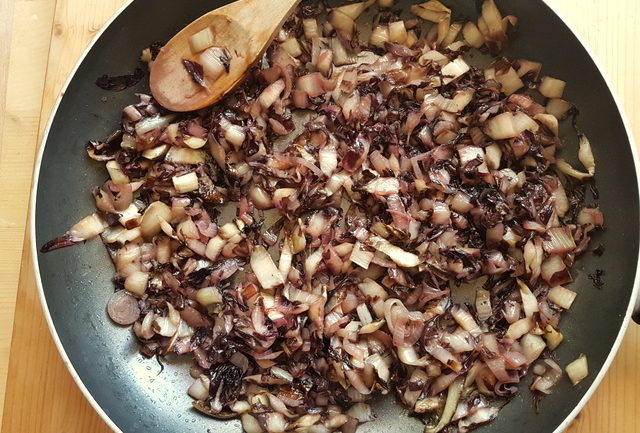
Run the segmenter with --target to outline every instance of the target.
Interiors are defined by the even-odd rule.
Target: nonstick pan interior
[[[554,431],[570,413],[587,391],[608,357],[622,326],[632,292],[638,256],[638,190],[630,142],[616,104],[601,74],[581,44],[557,16],[540,0],[498,1],[501,10],[521,18],[507,56],[544,62],[543,73],[568,81],[566,97],[580,108],[578,126],[591,140],[597,163],[598,203],[605,215],[607,229],[594,238],[592,245],[603,244],[606,249],[602,257],[586,252],[573,269],[575,282],[570,287],[580,293],[571,311],[563,315],[562,326],[565,340],[555,354],[556,360],[563,366],[583,352],[589,357],[590,376],[574,388],[564,378],[551,395],[542,399],[540,415],[534,413],[529,392],[525,389],[532,381],[525,379],[520,393],[500,414],[497,420],[478,431],[534,433]],[[240,421],[218,422],[191,410],[191,400],[185,392],[189,384],[188,361],[172,358],[166,359],[164,371],[155,359],[147,359],[138,354],[138,345],[130,330],[116,327],[106,318],[105,305],[113,289],[111,281],[113,268],[103,244],[95,241],[47,254],[36,253],[46,304],[57,334],[74,369],[92,397],[119,429],[126,433],[143,432],[169,433],[240,432]],[[35,245],[39,246],[64,232],[76,221],[93,211],[92,186],[101,184],[107,176],[101,167],[86,156],[84,149],[88,139],[102,139],[118,126],[121,108],[135,101],[135,92],[148,92],[147,83],[116,93],[100,90],[93,82],[103,74],[118,75],[130,73],[135,69],[140,51],[155,41],[165,41],[192,20],[224,2],[208,0],[135,0],[100,37],[77,70],[56,113],[46,141],[36,193],[35,224]],[[421,432],[423,427],[417,419],[407,417],[390,397],[375,403],[378,420],[359,427],[360,432]],[[460,16],[476,17],[476,4],[469,0],[445,1]],[[596,289],[587,276],[598,268],[604,270],[604,289]],[[571,139],[567,154],[575,155],[575,138]],[[569,127],[565,133],[573,137]]]

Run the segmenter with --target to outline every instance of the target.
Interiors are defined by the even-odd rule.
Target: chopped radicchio
[[[205,86],[203,66],[197,62],[188,60],[189,59],[183,59],[182,64],[193,80],[193,81],[201,86]]]
[[[195,409],[217,418],[240,417],[246,432],[320,431],[354,432],[358,424],[376,418],[367,401],[380,394],[394,393],[411,412],[428,418],[426,433],[470,431],[494,419],[530,369],[537,375],[531,387],[535,395],[549,394],[563,372],[553,361],[537,362],[564,339],[559,329],[561,312],[571,307],[577,294],[564,286],[572,281],[571,268],[578,256],[588,249],[593,232],[604,226],[604,216],[595,204],[584,206],[586,185],[592,185],[596,167],[590,144],[582,139],[578,158],[587,171],[578,170],[555,155],[564,144],[557,131],[570,103],[560,99],[564,83],[552,78],[541,90],[564,104],[539,105],[525,90],[538,87],[540,63],[502,58],[485,71],[468,65],[463,55],[472,46],[498,52],[516,18],[501,15],[493,0],[484,0],[480,24],[465,23],[462,40],[455,40],[462,24],[451,22],[451,11],[436,0],[411,7],[412,13],[439,24],[422,36],[416,19],[403,20],[384,0],[368,44],[361,43],[354,19],[373,2],[353,3],[329,11],[330,27],[317,24],[323,6],[303,6],[286,24],[246,80],[220,103],[193,113],[167,113],[148,94],[123,109],[121,128],[106,140],[89,142],[88,156],[105,163],[110,179],[92,192],[98,209],[42,248],[43,253],[101,236],[114,263],[116,291],[107,310],[114,323],[131,325],[145,356],[193,355],[191,395]],[[201,62],[181,61],[193,81],[204,87],[204,72],[229,70],[228,51],[213,46],[202,52]],[[105,78],[111,88],[127,85],[127,77]],[[301,134],[292,119],[308,113]],[[602,269],[588,276],[601,288]]]

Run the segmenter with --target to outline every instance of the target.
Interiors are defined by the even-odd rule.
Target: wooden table
[[[45,323],[36,291],[29,252],[29,235],[25,231],[32,166],[42,131],[57,96],[70,70],[92,37],[125,0],[0,0],[0,154],[0,407],[5,407],[0,415],[1,433],[100,433],[109,431],[78,390],[62,363]],[[636,0],[547,0],[590,44],[613,82],[631,119],[636,137],[640,137],[640,78],[639,33],[640,3]],[[640,404],[640,327],[631,324],[615,362],[595,395],[567,432],[573,433],[640,432],[640,417],[636,414]]]

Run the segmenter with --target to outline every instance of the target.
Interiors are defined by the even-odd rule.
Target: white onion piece
[[[577,293],[571,290],[565,288],[561,286],[557,286],[550,289],[548,295],[549,300],[550,300],[557,305],[565,309],[570,309],[572,304],[576,297]]]
[[[148,149],[142,152],[142,156],[147,159],[152,160],[157,159],[161,157],[166,154],[169,148],[169,145],[165,144],[161,145],[150,149]]]
[[[540,86],[538,87],[538,91],[544,96],[548,98],[562,98],[566,82],[547,76],[542,78]]]
[[[560,158],[556,160],[556,166],[559,171],[567,175],[581,180],[592,177],[591,173],[584,173],[579,171],[574,168],[568,163],[563,159]]]
[[[465,74],[470,70],[470,66],[464,61],[462,57],[458,57],[451,62],[446,65],[441,69],[441,73],[443,77],[442,84],[448,84],[456,80]]]
[[[484,37],[474,22],[468,21],[464,26],[462,30],[464,39],[470,46],[475,48],[479,48],[484,45],[485,41]]]
[[[558,98],[551,98],[547,103],[545,108],[548,113],[554,116],[559,120],[563,120],[567,117],[567,113],[573,108],[572,104],[562,99]]]
[[[458,35],[462,29],[462,23],[455,22],[450,24],[449,28],[445,36],[440,43],[440,45],[452,50],[452,51],[456,51],[454,42]]]
[[[247,433],[263,433],[263,429],[257,419],[250,414],[246,413],[241,415],[242,429]]]
[[[332,26],[340,37],[345,40],[351,40],[353,36],[356,29],[356,24],[354,20],[348,15],[341,11],[341,8],[336,8],[330,13],[329,21]]]
[[[217,80],[222,75],[228,72],[231,56],[228,50],[222,47],[209,47],[199,57],[200,64],[202,65],[205,77],[212,81]]]
[[[84,218],[72,226],[67,233],[71,241],[78,242],[93,238],[101,234],[107,226],[106,222],[95,213]]]
[[[383,300],[383,301],[387,299],[389,295],[383,287],[375,281],[369,278],[365,278],[362,282],[357,285],[359,289],[364,295],[369,297],[373,299],[377,298]]]
[[[444,408],[436,426],[426,426],[424,432],[427,433],[436,433],[443,429],[451,420],[454,414],[464,386],[464,377],[459,377],[449,386],[446,400]]]
[[[463,192],[457,192],[453,197],[450,207],[453,210],[459,213],[465,213],[469,211],[474,207],[469,200],[471,200],[470,196]]]
[[[463,329],[469,332],[472,336],[476,337],[482,333],[480,328],[470,313],[465,309],[456,304],[451,310],[451,314],[454,319],[461,327]]]
[[[219,236],[214,236],[207,243],[205,251],[205,255],[208,259],[212,260],[216,260],[222,251],[227,242]]]
[[[287,281],[286,280],[290,271],[293,257],[291,241],[290,237],[286,237],[283,242],[283,245],[278,264],[278,268],[283,280]]]
[[[270,108],[275,102],[279,100],[281,94],[285,89],[285,84],[284,80],[280,79],[272,83],[262,92],[258,98],[258,102],[262,108],[262,109],[266,110]]]
[[[484,321],[492,316],[492,309],[491,305],[490,292],[481,288],[476,291],[475,308],[476,306],[476,316],[480,321]]]
[[[446,343],[454,354],[465,352],[469,352],[473,350],[475,346],[472,342],[472,338],[471,338],[469,333],[464,331],[457,331],[454,333],[447,333],[443,335],[442,340],[445,344]]]
[[[516,72],[511,66],[505,71],[496,71],[495,75],[495,79],[502,85],[502,91],[508,96],[514,93],[518,90],[525,86],[524,84]]]
[[[370,245],[374,248],[390,257],[395,263],[402,267],[412,267],[417,266],[420,262],[419,258],[417,255],[405,251],[399,247],[395,246],[385,239],[377,236],[370,236],[369,241]]]
[[[372,390],[368,387],[366,385],[363,381],[361,375],[355,370],[351,369],[349,370],[345,370],[344,373],[347,378],[353,387],[359,392],[364,395],[371,394]]]
[[[198,290],[196,294],[196,299],[201,305],[206,306],[222,302],[222,296],[218,289],[214,287],[206,287]]]
[[[258,186],[254,185],[249,191],[249,197],[256,208],[261,210],[265,210],[270,209],[274,207],[273,201],[271,197],[265,190]]]
[[[545,359],[544,361],[547,365],[544,369],[543,373],[535,379],[530,388],[532,390],[538,391],[546,394],[550,394],[553,388],[557,383],[561,377],[562,371],[558,365],[553,361],[549,359]]]
[[[205,400],[209,395],[209,391],[210,381],[208,377],[202,374],[198,379],[196,379],[188,389],[188,395],[197,400]]]
[[[324,87],[325,83],[325,79],[320,73],[316,72],[301,76],[297,79],[296,84],[296,89],[302,91],[306,92],[307,96],[314,98],[324,94],[326,89]]]
[[[157,201],[150,204],[144,212],[140,225],[142,236],[146,239],[150,239],[161,231],[160,223],[160,219],[171,220],[171,209],[164,202]]]
[[[214,35],[211,27],[207,27],[189,37],[189,43],[191,51],[194,54],[198,53],[214,45],[215,43]]]
[[[331,176],[336,169],[338,165],[337,150],[334,144],[332,143],[324,147],[319,151],[319,162],[320,170],[327,176]]]
[[[256,245],[251,255],[250,262],[251,267],[262,287],[267,290],[271,290],[284,284],[284,281],[279,271],[270,255],[265,248],[260,245]]]
[[[315,18],[306,18],[302,20],[304,34],[306,38],[310,41],[321,36],[320,33],[317,21]]]
[[[333,9],[333,11],[339,11],[353,20],[355,20],[368,8],[377,0],[368,0],[362,2],[349,4],[338,8]]]
[[[522,59],[517,62],[518,63],[517,72],[519,77],[522,77],[528,74],[535,79],[538,75],[542,67],[542,63],[530,61],[528,60]]]
[[[523,112],[512,113],[508,112],[504,112],[487,120],[484,127],[484,132],[490,137],[495,140],[511,138],[517,137],[521,133],[526,130],[529,130],[535,132],[539,129],[539,125],[531,118]]]
[[[551,325],[547,325],[545,329],[546,332],[543,336],[546,342],[547,346],[550,350],[555,350],[563,340],[563,334],[558,331]]]
[[[388,26],[389,34],[389,41],[393,43],[404,44],[407,38],[407,32],[404,21],[400,20],[400,21],[391,22]]]
[[[413,14],[417,15],[426,20],[431,22],[438,23],[445,20],[449,18],[451,14],[451,10],[447,8],[440,2],[435,0],[431,0],[417,5],[412,5],[410,9]]]
[[[385,324],[385,320],[384,319],[364,325],[358,332],[360,334],[370,334],[378,330]]]
[[[585,225],[591,225],[599,227],[604,224],[604,219],[602,213],[597,208],[583,207],[578,214],[577,220],[578,224]]]
[[[526,317],[531,317],[535,313],[539,311],[538,302],[536,298],[531,291],[527,285],[520,280],[518,278],[516,281],[519,287],[519,289],[522,300],[523,309]]]
[[[523,354],[524,354],[528,364],[533,363],[539,357],[542,352],[546,347],[544,340],[540,336],[529,333],[523,336],[520,340],[521,345]]]
[[[317,69],[326,76],[330,75],[332,70],[333,58],[334,54],[331,50],[323,48],[319,52],[316,64]]]
[[[293,381],[293,376],[287,371],[279,367],[275,366],[271,368],[270,373],[274,376],[287,382],[292,383]]]
[[[285,418],[281,413],[277,412],[266,413],[266,422],[267,432],[272,433],[284,433],[287,426],[287,422]]]
[[[238,150],[244,142],[246,138],[246,134],[242,126],[233,124],[228,124],[228,128],[226,128],[225,137],[224,135],[225,140],[233,145]]]
[[[373,29],[369,40],[369,44],[376,47],[383,48],[386,42],[390,41],[389,27],[385,25],[378,25]]]
[[[567,227],[555,227],[548,230],[546,234],[547,238],[543,239],[543,247],[545,251],[550,254],[559,254],[569,252],[576,248],[576,245],[573,237]]]
[[[291,37],[286,40],[279,45],[290,55],[295,58],[300,56],[302,54],[302,50],[300,44],[296,38]]]
[[[373,180],[369,182],[364,186],[364,190],[372,194],[380,196],[387,196],[393,194],[397,194],[400,189],[400,184],[398,179],[394,178],[380,177]]]
[[[128,176],[123,172],[122,168],[118,162],[114,160],[106,162],[106,168],[113,183],[117,185],[122,185],[129,184],[130,180]]]
[[[170,122],[175,116],[173,115],[161,116],[157,114],[146,118],[135,124],[135,131],[138,136],[140,136],[155,129],[162,128],[168,126]]]
[[[499,169],[502,155],[502,151],[500,147],[496,143],[492,143],[492,144],[488,146],[484,149],[485,155],[485,161],[489,170],[495,170]]]
[[[139,297],[143,296],[147,288],[147,284],[149,280],[149,274],[146,272],[136,271],[127,276],[124,283],[124,288],[130,293]]]
[[[310,414],[308,413],[301,416],[301,417],[296,420],[296,426],[299,427],[308,427],[312,426],[318,422],[321,418],[321,415],[317,414]]]
[[[518,320],[510,325],[507,331],[506,335],[510,338],[516,340],[526,334],[532,329],[534,325],[533,321],[531,317],[525,317],[525,318]]]
[[[331,39],[330,44],[331,51],[333,52],[333,61],[334,65],[339,66],[347,65],[355,63],[357,60],[356,56],[349,53],[342,43],[339,38],[336,37]]]
[[[198,178],[195,172],[191,172],[180,176],[173,176],[172,180],[174,187],[178,193],[185,193],[194,191],[199,189]]]
[[[463,146],[458,149],[458,153],[460,160],[461,165],[464,166],[473,161],[478,160],[483,161],[477,167],[478,173],[484,174],[488,174],[489,172],[488,168],[485,162],[485,154],[482,148],[474,146]]]
[[[557,117],[551,114],[547,114],[539,113],[532,118],[545,126],[557,137],[559,133],[559,126]]]
[[[460,372],[462,369],[462,364],[457,357],[452,354],[445,348],[438,344],[431,344],[425,347],[425,349],[430,355],[455,372]]]
[[[356,310],[361,323],[364,325],[370,324],[373,320],[371,314],[368,309],[366,305],[367,304],[359,304]]]
[[[578,157],[580,161],[587,170],[590,176],[595,176],[595,160],[592,151],[591,146],[589,141],[585,135],[580,135]]]
[[[310,282],[313,277],[322,261],[323,248],[319,248],[308,256],[304,263],[305,278]]]
[[[588,376],[588,367],[587,358],[585,354],[581,354],[577,359],[568,364],[565,368],[566,373],[574,386],[584,379]]]
[[[186,164],[195,165],[203,163],[205,162],[204,154],[201,150],[197,150],[183,147],[173,146],[169,148],[169,149],[165,157],[165,161],[180,164]]]
[[[407,347],[400,347],[396,348],[399,360],[406,365],[419,366],[425,367],[428,363],[426,357],[419,358],[415,350],[412,346]]]
[[[413,5],[409,8],[413,14],[417,15],[426,20],[436,23],[436,25],[432,28],[436,33],[435,41],[439,46],[448,34],[451,18],[451,11],[439,1],[435,0],[430,0],[430,1],[417,5]]]

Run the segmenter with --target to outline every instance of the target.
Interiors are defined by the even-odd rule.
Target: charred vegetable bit
[[[577,169],[559,157],[559,123],[573,105],[563,100],[565,81],[543,76],[540,63],[500,58],[483,70],[467,63],[466,52],[472,47],[496,51],[504,46],[515,17],[503,17],[492,0],[484,1],[479,20],[467,23],[452,21],[457,14],[435,0],[413,6],[410,19],[398,16],[391,1],[366,1],[329,9],[307,5],[290,18],[247,80],[219,104],[193,113],[167,113],[147,94],[123,110],[121,129],[102,142],[89,142],[88,156],[105,163],[110,178],[93,192],[97,211],[42,248],[48,251],[100,236],[115,263],[115,288],[107,310],[114,323],[132,326],[146,356],[176,354],[194,357],[189,393],[197,410],[217,418],[240,417],[245,432],[354,432],[359,424],[376,418],[367,401],[379,394],[395,394],[410,411],[425,419],[426,432],[467,432],[494,419],[530,369],[535,373],[530,388],[538,396],[549,394],[564,372],[548,355],[564,341],[559,325],[562,312],[581,300],[580,288],[571,286],[571,265],[588,249],[591,235],[605,224],[597,204],[583,204],[587,182],[592,185],[596,169],[591,142],[581,136]],[[230,58],[225,49],[212,46],[212,35],[204,31],[192,41],[201,63],[184,62],[193,79],[200,84],[228,71]],[[375,14],[375,29],[368,45],[360,41],[356,19]],[[587,375],[586,357],[566,366],[574,384]],[[538,85],[549,100],[534,94]],[[301,128],[293,120],[306,114]],[[599,285],[601,272],[591,278]]]
[[[140,68],[136,68],[133,74],[118,76],[103,75],[96,80],[95,84],[102,89],[112,91],[122,91],[139,83],[145,75],[145,71]]]
[[[183,58],[182,63],[186,71],[187,71],[194,82],[202,86],[205,86],[203,66],[197,62],[191,61]]]

